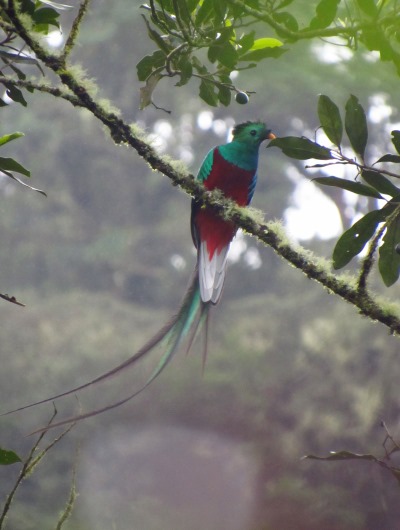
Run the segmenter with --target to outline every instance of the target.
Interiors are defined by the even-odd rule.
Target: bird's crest
[[[253,125],[262,126],[266,127],[264,123],[260,121],[252,122],[254,121],[247,121],[236,125],[235,126],[232,131],[232,135],[234,139],[237,135],[250,125]]]

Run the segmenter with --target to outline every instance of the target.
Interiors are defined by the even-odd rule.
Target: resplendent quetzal
[[[68,395],[105,380],[129,367],[160,344],[164,347],[165,351],[158,365],[144,385],[129,396],[115,403],[51,425],[53,427],[81,420],[101,413],[119,406],[133,398],[151,383],[161,372],[171,359],[184,338],[189,336],[189,350],[199,328],[203,323],[207,323],[210,306],[218,303],[223,289],[229,246],[237,231],[235,224],[218,216],[210,209],[201,205],[193,198],[191,216],[191,231],[194,244],[197,250],[197,264],[189,287],[178,312],[164,327],[130,358],[118,366],[93,380],[65,392],[11,411],[5,414],[18,411]],[[235,126],[232,133],[232,139],[229,143],[218,146],[209,151],[201,166],[197,177],[208,190],[220,189],[226,197],[233,199],[240,207],[249,204],[253,196],[257,179],[259,148],[262,142],[275,137],[264,123],[249,121]]]

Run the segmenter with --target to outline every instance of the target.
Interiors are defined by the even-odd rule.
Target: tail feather
[[[188,354],[192,346],[200,331],[203,327],[204,323],[208,324],[209,307],[210,307],[208,303],[202,303],[200,311],[198,313],[196,321],[192,324],[191,333],[188,342],[186,350],[186,354]],[[207,338],[207,333],[206,335],[205,348],[207,348],[208,341]]]
[[[121,400],[110,405],[59,422],[38,430],[35,433],[59,426],[79,421],[91,417],[120,406],[135,397],[151,384],[165,368],[172,358],[180,345],[191,329],[193,329],[189,343],[190,348],[198,331],[208,314],[210,304],[202,302],[200,294],[197,268],[193,275],[192,280],[179,309],[177,313],[167,324],[130,358],[109,371],[86,383],[64,392],[1,414],[3,416],[55,400],[80,391],[110,378],[130,367],[160,344],[167,347],[157,366],[145,383],[135,392]]]
[[[215,251],[210,258],[207,245],[207,241],[201,241],[199,249],[199,281],[202,300],[211,301],[214,305],[217,304],[221,296],[225,278],[229,245]]]

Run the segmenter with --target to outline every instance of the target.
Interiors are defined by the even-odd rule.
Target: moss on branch
[[[70,50],[58,57],[45,50],[32,36],[19,16],[12,0],[0,0],[0,7],[6,14],[20,36],[36,55],[43,65],[52,70],[69,90],[67,91],[52,87],[38,86],[32,87],[57,97],[67,99],[73,105],[85,108],[107,127],[114,142],[118,144],[125,143],[134,149],[149,165],[152,169],[160,172],[187,193],[209,207],[224,218],[233,220],[239,227],[273,249],[278,255],[328,290],[357,308],[358,312],[373,321],[378,321],[388,327],[391,333],[400,334],[400,313],[399,308],[379,299],[367,291],[363,282],[357,282],[357,278],[331,273],[330,263],[314,256],[308,251],[294,246],[286,237],[281,225],[276,222],[266,223],[248,209],[239,207],[231,201],[221,196],[220,191],[209,192],[190,174],[178,167],[178,163],[159,155],[153,148],[139,129],[129,125],[120,118],[115,111],[110,111],[107,105],[97,100],[90,82],[78,76],[73,67],[69,67],[64,59],[69,54]],[[29,86],[29,81],[14,81],[21,86]],[[75,28],[71,42],[75,42],[77,28]],[[85,12],[82,6],[81,13]]]

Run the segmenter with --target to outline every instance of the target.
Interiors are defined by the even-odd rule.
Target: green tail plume
[[[5,415],[24,410],[80,391],[110,378],[130,367],[158,346],[164,347],[165,351],[155,369],[145,383],[136,391],[123,399],[99,409],[94,410],[50,425],[44,428],[36,430],[33,434],[70,423],[74,423],[99,414],[120,406],[132,399],[140,393],[153,382],[168,364],[185,338],[191,333],[187,350],[189,350],[200,329],[205,322],[206,337],[205,348],[203,352],[203,365],[206,357],[209,303],[205,303],[201,301],[197,267],[193,275],[192,280],[179,309],[178,313],[153,337],[139,350],[131,357],[113,369],[90,381],[67,391],[28,405],[0,414]]]

